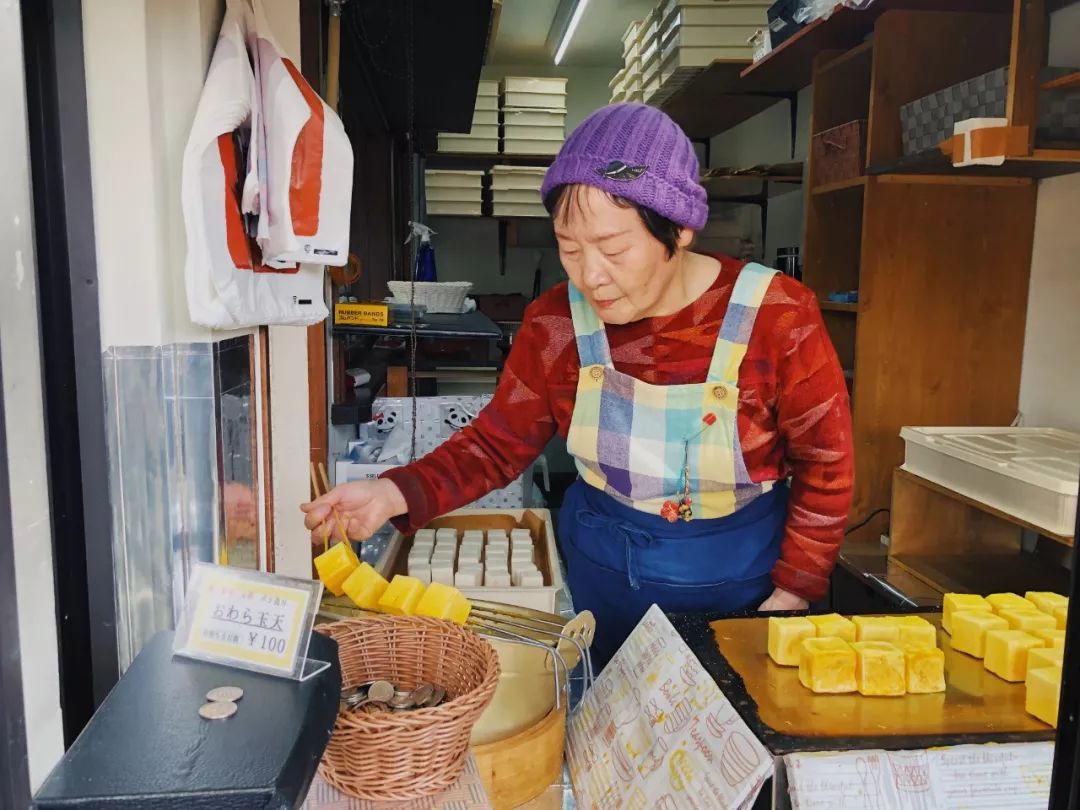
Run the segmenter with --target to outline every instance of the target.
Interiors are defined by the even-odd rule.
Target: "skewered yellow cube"
[[[400,575],[396,575],[378,602],[378,609],[385,613],[404,616],[413,615],[425,589],[423,582],[416,578]]]
[[[1025,707],[1027,712],[1053,727],[1057,728],[1062,671],[1062,666],[1052,666],[1039,668],[1029,671],[1026,681]]]
[[[1063,666],[1063,648],[1059,647],[1043,647],[1029,650],[1027,668],[1029,673],[1034,669],[1052,666]]]
[[[900,627],[891,617],[857,616],[852,619],[856,627],[858,642],[866,642],[877,641],[894,643],[900,640]]]
[[[362,562],[349,576],[343,583],[342,588],[345,594],[360,608],[373,611],[378,609],[378,603],[390,584],[369,563]]]
[[[990,604],[995,613],[999,613],[1003,610],[1028,609],[1037,609],[1033,603],[1015,593],[996,593],[986,597],[987,602]]]
[[[432,583],[427,588],[417,605],[415,611],[416,615],[420,615],[449,620],[459,624],[464,624],[468,617],[471,610],[471,604],[457,588],[439,583]]]
[[[913,694],[925,694],[945,691],[945,653],[936,647],[929,647],[916,642],[901,645],[905,659],[906,692]]]
[[[802,642],[799,669],[800,682],[807,688],[816,693],[829,694],[856,692],[856,655],[850,644],[842,639],[834,637],[808,638]]]
[[[1056,621],[1053,616],[1034,610],[1020,609],[1014,610],[1009,609],[1000,611],[998,615],[1007,621],[1011,629],[1029,632],[1044,629],[1056,629]]]
[[[979,658],[983,658],[985,654],[985,635],[988,631],[1009,629],[1008,622],[1003,618],[994,614],[981,611],[962,611],[953,614],[952,646],[954,650]]]
[[[856,680],[859,693],[865,696],[903,696],[906,690],[906,665],[903,651],[894,645],[886,642],[874,641],[861,641],[851,645],[856,653]]]
[[[344,594],[342,586],[345,581],[361,563],[349,543],[340,542],[315,558],[314,563],[319,577],[327,589],[336,596],[340,596]]]
[[[768,653],[774,662],[782,666],[799,666],[801,655],[801,645],[804,640],[815,637],[816,631],[814,624],[805,617],[770,617],[768,621]]]
[[[955,613],[963,611],[967,612],[978,611],[993,612],[991,605],[982,596],[967,594],[950,593],[945,595],[943,600],[942,627],[948,633],[952,634],[952,617]]]
[[[935,648],[937,644],[937,630],[935,626],[921,617],[915,616],[899,616],[894,618],[899,628],[899,641],[901,645],[907,644]]]
[[[1062,630],[1056,629],[1041,629],[1032,631],[1032,635],[1043,640],[1048,647],[1063,648],[1065,639],[1065,631]]]
[[[1055,608],[1053,614],[1057,624],[1057,628],[1061,630],[1066,630],[1068,606],[1064,606]]]
[[[992,630],[986,633],[984,665],[988,671],[1009,682],[1021,682],[1025,680],[1027,669],[1027,658],[1029,650],[1045,647],[1045,642],[1023,631],[1017,630]]]
[[[815,625],[817,638],[838,638],[848,642],[854,642],[856,638],[856,626],[852,621],[838,614],[834,613],[824,615],[808,616],[809,621]]]
[[[1060,607],[1067,607],[1069,599],[1062,595],[1052,592],[1029,591],[1025,594],[1025,598],[1034,604],[1038,610],[1049,615],[1053,615],[1055,610]]]

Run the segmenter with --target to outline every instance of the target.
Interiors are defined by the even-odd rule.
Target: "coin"
[[[243,698],[244,692],[242,688],[231,686],[226,686],[213,689],[208,692],[205,698],[211,702],[229,702],[234,703]]]
[[[209,702],[200,707],[199,712],[200,716],[207,720],[218,720],[225,719],[234,715],[237,711],[237,704],[230,702]]]
[[[411,698],[411,692],[395,692],[394,696],[390,699],[389,704],[392,709],[408,709],[413,708],[414,705]]]
[[[410,699],[413,706],[419,708],[425,706],[428,701],[432,698],[435,692],[435,688],[430,684],[421,684],[410,694]]]
[[[446,697],[446,690],[435,686],[432,696],[423,704],[428,708],[435,707],[441,704]]]
[[[370,686],[367,695],[367,700],[373,703],[388,703],[395,695],[395,690],[393,685],[385,681],[377,681]]]

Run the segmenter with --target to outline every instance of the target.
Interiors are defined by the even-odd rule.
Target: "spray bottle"
[[[418,237],[419,241],[416,253],[414,272],[414,282],[437,282],[435,255],[430,237],[436,233],[429,227],[419,222],[410,222],[411,234],[408,241]]]

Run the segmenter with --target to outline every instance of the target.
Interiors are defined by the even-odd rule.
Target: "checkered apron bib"
[[[719,334],[705,383],[662,386],[643,382],[614,368],[603,324],[582,294],[571,284],[568,290],[581,367],[567,443],[582,480],[627,506],[646,513],[672,518],[719,518],[731,515],[771,488],[772,483],[756,484],[749,477],[741,450],[737,421],[739,369],[762,301],[776,271],[756,264],[747,264],[739,273]]]

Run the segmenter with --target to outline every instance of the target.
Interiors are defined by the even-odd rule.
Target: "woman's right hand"
[[[336,487],[313,502],[301,505],[301,509],[305,514],[305,526],[312,534],[312,544],[321,545],[328,533],[336,539],[343,539],[334,512],[335,508],[348,535],[348,540],[366,540],[392,518],[405,513],[407,509],[405,498],[396,484],[386,479],[349,482]]]

